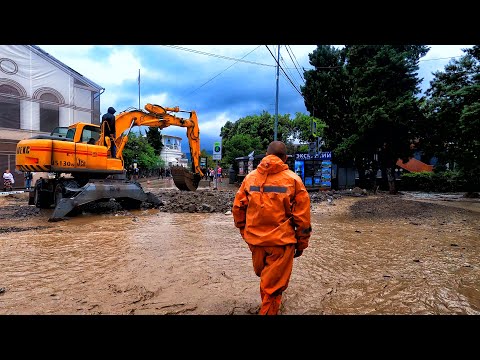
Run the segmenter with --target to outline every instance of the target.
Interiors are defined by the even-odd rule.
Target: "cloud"
[[[277,56],[277,45],[242,45],[180,45],[176,48],[158,45],[40,45],[41,48],[94,82],[104,87],[105,91],[100,98],[102,115],[110,105],[121,111],[130,107],[138,107],[138,70],[141,74],[140,105],[142,109],[147,102],[169,107],[179,106],[183,110],[195,110],[198,114],[202,143],[209,149],[209,142],[218,141],[221,127],[228,121],[234,121],[249,115],[256,115],[265,110],[274,115],[276,98],[276,61],[272,55]],[[303,68],[308,70],[312,68],[309,63],[309,55],[316,49],[316,45],[282,45],[280,51],[283,61],[280,62],[293,83],[286,79],[284,74],[280,70],[278,108],[279,114],[307,113],[303,99],[294,86],[298,89],[304,83],[298,71],[303,74]],[[430,50],[420,63],[419,76],[425,79],[421,85],[423,92],[428,87],[433,71],[442,70],[449,59],[432,60],[440,58],[463,55],[462,49],[471,45],[432,45]],[[186,138],[184,128],[176,127],[168,127],[161,132]],[[251,53],[243,59],[257,64],[236,61]],[[197,53],[199,52],[214,54],[215,56]],[[187,48],[194,51],[186,51],[179,48]],[[340,48],[344,45],[333,45]],[[184,146],[189,147],[186,140]]]

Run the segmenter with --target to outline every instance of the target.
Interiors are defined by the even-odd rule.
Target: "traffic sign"
[[[221,142],[214,142],[213,149],[213,160],[221,160]]]

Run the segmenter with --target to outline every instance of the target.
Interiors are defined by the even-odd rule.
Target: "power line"
[[[191,94],[195,92],[211,81],[213,80],[220,75],[239,62],[244,58],[249,55],[260,47],[262,45],[259,45],[254,49],[249,52],[240,59],[239,59],[222,71],[204,83],[197,88],[190,92],[185,95],[186,96]]]
[[[188,48],[175,45],[160,45],[165,47],[169,47],[180,50],[199,54],[224,59],[237,61],[262,66],[271,67],[275,67],[276,65],[267,64],[251,61],[244,60],[226,56],[205,52],[198,50]],[[459,56],[446,57],[430,59],[421,59],[418,61],[431,61],[448,59],[457,58],[464,55],[457,55]],[[343,66],[332,66],[328,67],[316,67],[319,69],[323,69],[338,68]],[[299,64],[297,59],[297,63],[305,72],[305,69]],[[295,67],[298,72],[298,69],[295,65]],[[293,52],[290,46],[290,50]],[[293,67],[288,69],[294,69]],[[294,58],[296,58],[293,53]],[[288,53],[288,47],[287,50]]]
[[[213,57],[229,60],[237,61],[256,65],[268,67],[276,67],[276,65],[262,63],[251,61],[244,60],[236,58],[220,55],[201,51],[175,45],[161,45],[161,46],[174,48],[175,49],[194,53]],[[290,68],[288,69],[292,69],[294,68]]]
[[[457,58],[462,56],[464,55],[457,55],[459,56],[446,57],[442,58],[426,59],[421,59],[418,61],[426,61],[439,60],[448,59]]]
[[[288,48],[290,48],[290,50],[293,56],[294,57],[297,64],[299,68],[303,68],[302,67],[298,61],[294,53],[292,47],[291,49],[290,45],[288,45]],[[302,77],[303,79],[303,74]],[[297,69],[298,71],[298,68]]]
[[[303,76],[300,72],[298,68],[295,63],[294,59],[293,60],[292,55],[293,54],[293,57],[295,57],[295,60],[296,60],[296,57],[294,56],[293,52],[293,49],[291,52],[293,53],[291,54],[290,51],[291,49],[291,47],[289,51],[289,47],[291,46],[287,45],[286,48],[291,60],[300,76],[300,78],[304,83],[305,81],[305,80]],[[299,63],[298,65],[300,66]],[[298,64],[298,61],[297,62]]]
[[[261,63],[250,61],[235,58],[209,53],[197,50],[174,45],[162,45],[160,46],[170,47],[176,49],[195,53],[214,57],[228,60],[232,60],[238,62],[242,62],[252,64],[269,67],[274,67],[277,65],[273,65]],[[260,44],[259,47],[261,46]]]
[[[287,71],[291,77],[293,81],[294,81],[296,86],[298,86],[299,89],[301,86],[296,80],[292,73],[293,72],[289,72],[291,71],[287,69]],[[287,65],[283,57],[284,56],[280,56],[280,60],[281,60],[285,67],[286,69],[287,67]]]
[[[265,46],[268,50],[272,56],[275,60],[279,68],[280,68],[287,78],[296,91],[303,97],[302,93],[296,88],[292,81],[288,76],[285,71],[280,65],[278,60],[276,59],[274,55],[269,48],[268,45],[265,45]]]

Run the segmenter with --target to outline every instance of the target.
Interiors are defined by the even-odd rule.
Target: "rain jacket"
[[[303,250],[308,247],[308,242],[311,234],[310,209],[310,197],[300,177],[290,170],[287,165],[277,155],[266,155],[255,170],[247,174],[236,194],[232,209],[235,226],[239,229],[244,240],[249,244],[257,246],[276,246],[290,244],[296,244],[297,250]]]
[[[115,115],[114,115],[116,111],[113,107],[109,107],[107,111],[107,113],[102,116],[102,125],[104,121],[105,122],[107,123],[105,127],[105,136],[109,136],[111,135],[116,136],[115,121]]]

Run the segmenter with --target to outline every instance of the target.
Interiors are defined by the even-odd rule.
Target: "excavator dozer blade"
[[[185,167],[181,166],[172,166],[171,169],[171,173],[175,184],[178,189],[182,191],[196,191],[198,187],[199,183],[201,179],[200,174],[197,174],[190,171]]]
[[[114,180],[92,180],[82,187],[77,189],[75,194],[71,197],[65,197],[59,200],[49,221],[57,221],[61,219],[73,210],[83,205],[102,199],[130,199],[134,201],[142,202],[144,201],[153,203],[155,206],[159,201],[155,195],[145,192],[139,183],[126,181]]]

